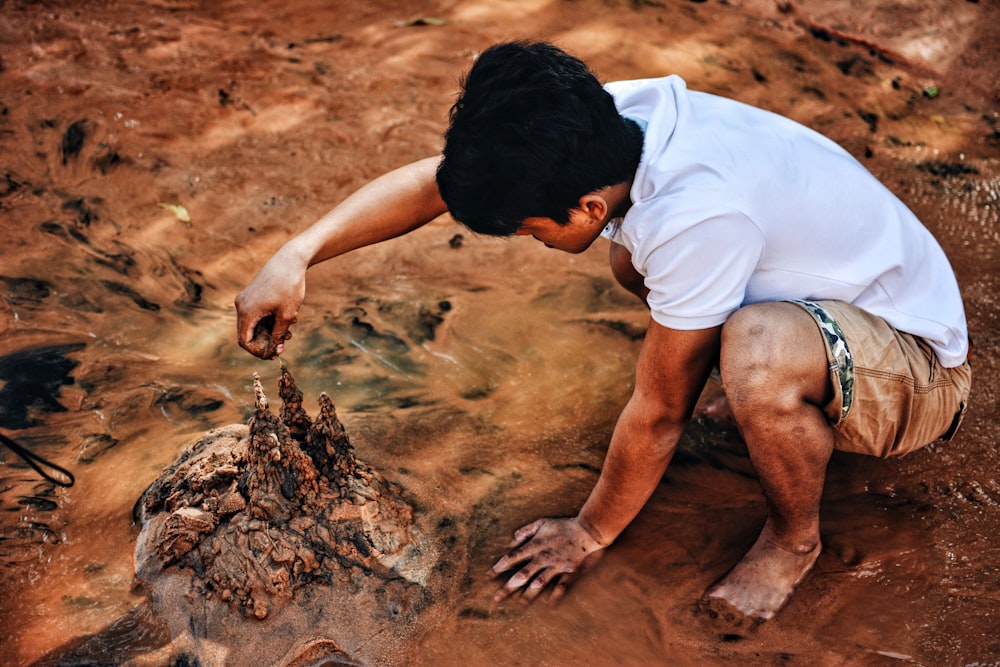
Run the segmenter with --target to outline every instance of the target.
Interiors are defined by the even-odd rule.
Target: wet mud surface
[[[7,437],[73,471],[77,483],[67,490],[44,481],[6,449],[0,452],[0,664],[175,664],[179,656],[199,656],[203,664],[232,664],[241,642],[268,641],[289,665],[377,654],[384,664],[983,665],[1000,663],[1000,428],[997,424],[1000,341],[1000,113],[998,8],[991,2],[707,2],[549,1],[200,3],[169,0],[152,3],[0,2],[0,243],[0,428]],[[437,151],[459,76],[488,43],[518,37],[546,38],[586,59],[604,80],[680,73],[692,88],[720,93],[791,116],[839,141],[912,207],[946,248],[962,286],[975,345],[973,402],[958,438],[895,461],[835,456],[822,507],[824,552],[785,610],[764,626],[734,627],[698,612],[697,600],[750,546],[764,518],[759,486],[736,434],[708,421],[694,424],[652,501],[596,568],[558,605],[495,605],[483,573],[502,552],[512,530],[537,516],[575,513],[594,483],[617,412],[627,399],[646,314],[609,276],[605,245],[573,258],[518,240],[478,239],[444,218],[409,236],[310,270],[307,301],[284,359],[306,398],[328,391],[364,465],[399,490],[423,539],[440,551],[429,578],[359,605],[344,634],[298,632],[329,611],[305,586],[269,605],[262,621],[237,576],[211,592],[219,615],[188,613],[207,588],[174,599],[196,630],[173,628],[135,579],[142,523],[132,521],[136,499],[208,432],[237,444],[257,409],[251,376],[257,372],[265,389],[280,382],[280,365],[251,358],[236,347],[232,298],[283,241],[374,175]],[[171,551],[150,557],[191,583],[196,537],[214,536],[252,503],[206,525],[182,511]],[[237,507],[231,481],[207,476],[209,514]],[[393,595],[409,601],[411,622],[396,623],[385,614]]]

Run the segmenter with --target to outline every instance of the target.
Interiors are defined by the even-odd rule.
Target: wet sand
[[[573,258],[530,242],[475,238],[445,218],[410,236],[317,267],[286,358],[307,398],[330,392],[360,455],[400,487],[451,550],[431,607],[391,664],[649,664],[968,665],[1000,662],[1000,429],[997,425],[1000,209],[1000,12],[992,2],[861,3],[684,2],[564,1],[365,3],[282,2],[259,6],[165,0],[154,3],[3,3],[0,19],[0,208],[4,233],[0,283],[0,429],[74,472],[78,483],[67,491],[46,484],[8,451],[0,451],[0,664],[25,665],[100,632],[143,603],[134,588],[132,506],[143,490],[189,444],[210,428],[247,420],[253,405],[252,372],[273,385],[278,365],[253,359],[236,347],[232,298],[283,241],[374,175],[436,151],[459,76],[486,44],[518,37],[547,38],[585,59],[604,80],[680,73],[692,88],[720,93],[789,115],[841,142],[918,213],[949,253],[962,287],[975,345],[973,404],[958,438],[896,461],[835,456],[823,505],[824,554],[784,611],[759,628],[728,628],[696,614],[694,602],[749,548],[764,517],[759,488],[735,434],[710,423],[694,424],[651,504],[560,605],[494,605],[483,575],[518,526],[538,516],[575,513],[595,480],[616,414],[629,396],[634,359],[647,315],[610,278],[603,244]],[[141,622],[102,658],[156,650],[166,639]]]

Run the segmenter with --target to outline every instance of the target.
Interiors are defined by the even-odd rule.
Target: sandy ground
[[[693,432],[648,508],[590,576],[558,607],[495,608],[480,577],[516,526],[541,514],[574,512],[591,486],[616,410],[625,399],[643,313],[610,284],[600,249],[572,260],[535,248],[468,238],[458,251],[447,243],[460,229],[443,219],[409,238],[317,271],[290,358],[316,390],[343,385],[347,423],[369,459],[393,471],[433,518],[458,526],[440,602],[386,662],[394,664],[866,664],[983,665],[1000,663],[1000,494],[997,405],[1000,256],[1000,9],[992,0],[864,2],[510,0],[502,2],[162,2],[0,2],[0,209],[4,231],[0,310],[4,431],[76,471],[78,484],[66,491],[44,485],[7,453],[2,461],[0,663],[27,664],[106,628],[132,610],[130,510],[137,495],[197,432],[241,419],[242,391],[258,363],[234,347],[232,298],[280,243],[367,179],[436,150],[458,77],[482,48],[495,41],[522,37],[549,39],[587,60],[603,80],[680,73],[692,88],[723,94],[791,116],[841,142],[916,211],[946,248],[962,286],[975,347],[973,403],[959,437],[896,462],[835,456],[823,509],[826,552],[781,616],[754,630],[721,629],[693,612],[693,600],[750,545],[761,518],[759,491],[731,434],[703,424]],[[359,294],[381,304],[455,303],[437,340],[407,353],[432,373],[375,386],[357,379],[377,367],[377,350],[336,368],[332,342]],[[15,410],[16,354],[42,348],[71,365],[48,380],[49,398]],[[164,644],[156,633],[131,636],[133,654]],[[386,329],[406,318],[401,306],[378,311]],[[439,361],[447,355],[467,362],[459,372]],[[90,648],[91,658],[127,655]],[[418,389],[444,399],[422,403]],[[277,629],[257,633],[278,642]]]

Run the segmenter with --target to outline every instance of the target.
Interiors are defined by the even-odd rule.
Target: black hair
[[[642,153],[642,131],[636,123],[619,115],[612,98],[583,62],[548,43],[513,42],[495,45],[482,53],[462,81],[462,91],[451,109],[442,160],[437,171],[437,185],[452,216],[475,232],[503,236],[514,234],[527,217],[547,217],[565,225],[582,195],[632,179]]]

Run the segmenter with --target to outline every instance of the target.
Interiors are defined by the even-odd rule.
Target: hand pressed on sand
[[[577,518],[540,519],[515,531],[514,539],[508,546],[508,553],[497,561],[489,573],[490,578],[496,579],[508,572],[513,572],[508,580],[497,592],[494,598],[498,602],[519,592],[523,603],[530,603],[548,586],[552,585],[551,602],[559,599],[575,578],[598,561],[604,548],[580,523]]]

